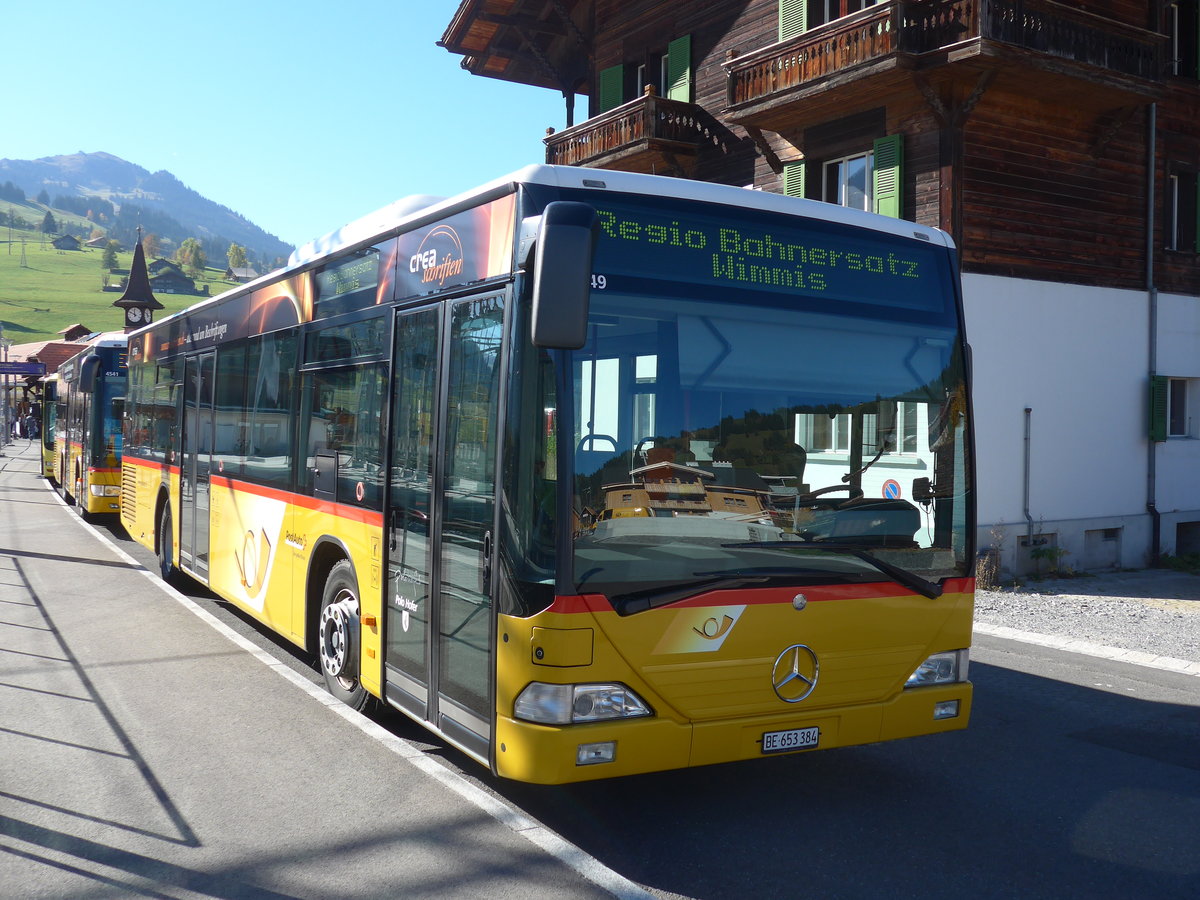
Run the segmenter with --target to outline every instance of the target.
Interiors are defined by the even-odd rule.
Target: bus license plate
[[[762,737],[762,752],[767,753],[788,751],[812,748],[818,746],[820,733],[819,727],[810,727],[776,732],[764,733]]]

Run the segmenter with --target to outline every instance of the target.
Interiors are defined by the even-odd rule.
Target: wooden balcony
[[[769,125],[761,114],[781,104],[852,84],[865,88],[864,80],[877,79],[884,90],[911,70],[934,72],[949,65],[978,70],[1006,67],[1031,79],[1072,79],[1077,94],[1080,79],[1103,90],[1142,94],[1153,91],[1165,71],[1166,36],[1128,26],[1049,0],[892,0],[815,28],[799,36],[727,61],[728,113],[733,121]],[[844,95],[825,99],[837,103]]]
[[[548,134],[546,140],[546,163],[553,164],[587,166],[659,174],[688,175],[694,166],[697,154],[705,144],[720,145],[720,139],[707,116],[694,104],[671,100],[658,96],[650,86],[643,96],[560,132]]]

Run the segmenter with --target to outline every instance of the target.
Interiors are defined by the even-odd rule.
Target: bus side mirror
[[[593,258],[600,225],[595,209],[588,204],[570,201],[553,201],[546,206],[539,225],[533,275],[532,308],[532,339],[535,346],[550,349],[579,349],[586,341]]]
[[[93,393],[96,384],[101,361],[99,356],[93,355],[84,359],[80,367],[80,373],[78,381],[78,390],[83,393]]]

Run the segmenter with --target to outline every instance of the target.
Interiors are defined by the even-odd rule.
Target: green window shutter
[[[1168,401],[1169,378],[1165,376],[1150,376],[1150,408],[1149,439],[1153,442],[1164,442],[1167,438]]]
[[[665,93],[668,99],[691,103],[692,93],[691,38],[688,34],[669,43],[667,51],[667,79],[668,83],[665,87]]]
[[[901,219],[903,211],[902,183],[903,167],[903,135],[895,134],[878,139],[874,143],[873,168],[873,183],[874,211],[879,214]]]
[[[599,74],[599,112],[604,112],[620,105],[624,102],[624,73],[622,64],[602,70]]]
[[[805,194],[805,162],[783,163],[783,193],[788,196],[804,198]]]
[[[780,0],[779,7],[779,40],[786,40],[804,33],[807,29],[806,24],[806,16],[807,0]]]

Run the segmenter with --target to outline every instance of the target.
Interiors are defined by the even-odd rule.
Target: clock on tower
[[[134,255],[125,291],[112,305],[124,309],[124,328],[128,332],[151,323],[153,310],[165,308],[153,295],[149,281],[149,276],[139,228],[139,238],[134,250]]]

